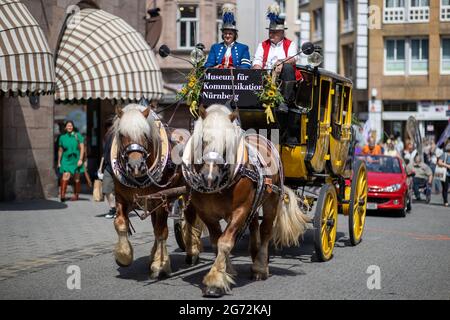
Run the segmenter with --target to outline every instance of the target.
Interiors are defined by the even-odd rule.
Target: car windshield
[[[386,173],[401,173],[400,163],[398,158],[393,157],[377,156],[359,156],[358,159],[364,161],[366,165],[369,172]]]

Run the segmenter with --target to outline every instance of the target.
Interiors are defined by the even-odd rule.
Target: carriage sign
[[[255,93],[262,91],[262,70],[232,69],[214,69],[213,68],[205,70],[204,81],[201,96],[201,102],[206,106],[218,103],[224,104],[233,98],[233,84],[234,86],[234,100],[239,107],[255,107],[258,103],[258,98]]]

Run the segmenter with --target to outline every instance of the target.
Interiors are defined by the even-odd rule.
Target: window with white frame
[[[429,21],[429,0],[409,0],[408,21],[413,22],[424,22]]]
[[[385,41],[385,74],[405,74],[405,39],[389,39]]]
[[[384,6],[383,19],[384,23],[397,23],[404,22],[405,20],[405,0],[384,0]]]
[[[222,41],[222,34],[221,30],[223,22],[222,17],[222,10],[221,6],[217,6],[216,11],[216,43],[218,43]]]
[[[409,74],[428,74],[428,54],[429,50],[428,39],[410,39],[410,61]]]
[[[441,41],[441,73],[444,74],[450,74],[450,38],[442,38]]]
[[[178,48],[183,49],[189,49],[193,48],[198,41],[198,27],[199,23],[198,14],[198,7],[195,5],[180,5],[178,8]]]
[[[426,38],[406,38],[402,39],[385,39],[385,58],[384,71],[386,75],[424,75],[428,74],[429,46],[429,40]]]
[[[305,11],[304,5],[309,3],[311,1],[309,0],[297,0],[297,12],[296,16],[297,16],[296,20],[298,24],[301,20],[301,16],[302,10]]]
[[[280,15],[286,15],[286,0],[276,0],[276,3],[278,3],[280,7]]]
[[[440,20],[443,21],[450,21],[450,0],[441,0],[440,16]]]
[[[384,0],[383,19],[384,23],[403,23],[407,22],[414,23],[428,22],[430,18],[430,13],[429,0]],[[441,0],[446,1],[448,0]]]
[[[314,27],[313,40],[316,41],[322,40],[322,8],[320,8],[318,9],[313,11],[314,21]]]
[[[353,27],[354,7],[354,1],[352,0],[344,0],[343,3],[343,11],[344,17],[343,21],[342,32],[348,32],[353,31]]]

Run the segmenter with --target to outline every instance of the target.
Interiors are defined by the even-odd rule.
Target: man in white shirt
[[[299,79],[296,79],[295,68],[297,57],[291,58],[283,62],[284,59],[296,55],[297,51],[297,46],[295,42],[285,38],[284,30],[288,29],[284,25],[284,18],[279,18],[275,21],[271,21],[268,29],[269,31],[269,38],[258,45],[253,62],[252,67],[254,69],[271,69],[275,67],[275,71],[280,75],[280,79],[287,80],[301,80],[301,74]],[[290,79],[283,79],[282,75],[289,76]]]
[[[301,71],[296,69],[297,57],[297,46],[295,42],[290,40],[285,37],[285,19],[279,17],[279,7],[275,4],[269,7],[267,16],[270,20],[269,29],[269,38],[258,45],[252,65],[252,69],[274,69],[282,82],[280,90],[286,103],[278,106],[278,117],[279,122],[283,122],[287,120],[287,129],[284,134],[282,132],[282,139],[289,145],[294,146],[298,144],[299,130],[299,120],[300,116],[298,108],[295,107],[295,88],[297,81],[302,79]],[[287,139],[283,139],[284,135]]]

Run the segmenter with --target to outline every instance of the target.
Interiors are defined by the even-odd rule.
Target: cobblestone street
[[[135,249],[134,263],[128,268],[118,267],[114,262],[112,251],[116,238],[112,220],[102,217],[107,210],[106,204],[92,201],[84,194],[81,201],[62,204],[55,200],[0,204],[1,251],[0,270],[0,297],[18,299],[116,299],[120,298],[145,299],[201,299],[200,281],[211,266],[214,256],[207,237],[203,238],[205,250],[200,264],[188,269],[184,262],[185,254],[177,247],[170,219],[169,251],[172,261],[173,276],[164,280],[150,280],[148,276],[148,257],[153,238],[149,219],[142,222],[136,215],[131,218],[136,232],[130,239]],[[435,197],[430,205],[415,203],[412,213],[403,219],[387,212],[380,213],[369,212],[363,242],[356,247],[350,247],[348,239],[348,218],[339,214],[338,238],[332,260],[323,264],[315,260],[312,230],[308,231],[301,246],[277,251],[271,250],[270,270],[272,275],[267,281],[255,282],[250,280],[250,258],[247,253],[248,237],[244,238],[233,252],[232,260],[238,273],[231,295],[226,295],[223,299],[260,299],[264,296],[273,299],[450,299],[448,268],[450,261],[450,211],[440,205],[440,197]],[[66,285],[68,275],[66,270],[69,265],[78,265],[81,270],[81,290],[69,290]],[[381,273],[381,290],[368,290],[366,281],[371,274],[365,273],[371,265],[379,266]],[[269,290],[273,293],[269,296],[261,294]]]

